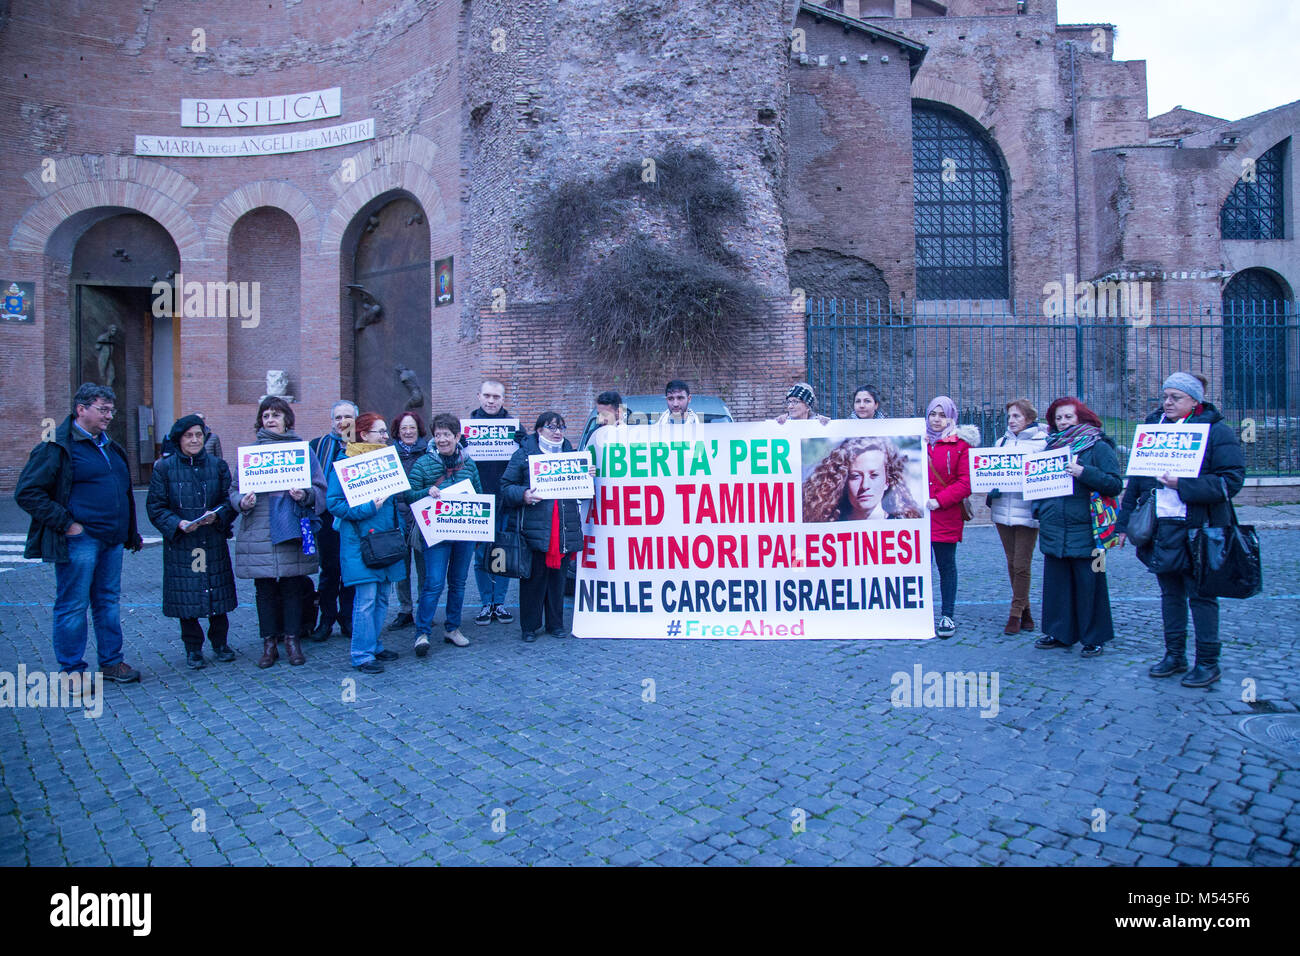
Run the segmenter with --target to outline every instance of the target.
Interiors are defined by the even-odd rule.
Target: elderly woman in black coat
[[[520,622],[523,642],[534,642],[544,619],[547,632],[557,637],[569,636],[563,625],[565,576],[564,562],[582,548],[582,531],[577,502],[571,499],[543,500],[530,488],[529,456],[575,451],[564,435],[566,425],[563,416],[555,411],[545,411],[537,418],[534,435],[527,437],[509,462],[499,484],[499,500],[504,511],[522,510],[522,534],[530,549],[532,570],[520,579]]]
[[[1208,687],[1221,678],[1218,597],[1199,595],[1191,574],[1188,531],[1199,526],[1229,527],[1234,518],[1231,500],[1242,488],[1245,478],[1244,458],[1236,433],[1212,404],[1205,401],[1202,381],[1190,372],[1176,372],[1164,381],[1162,408],[1145,418],[1147,424],[1173,423],[1210,424],[1208,443],[1196,478],[1175,478],[1166,473],[1158,478],[1134,476],[1129,482],[1117,521],[1120,546],[1125,545],[1128,523],[1141,498],[1150,493],[1156,494],[1156,525],[1154,541],[1137,549],[1137,556],[1157,578],[1160,587],[1165,650],[1165,656],[1147,672],[1155,679],[1187,671],[1186,648],[1189,603],[1195,632],[1196,665],[1180,682],[1187,687]]]
[[[175,422],[167,437],[175,452],[161,459],[153,469],[146,504],[147,515],[164,539],[163,592],[163,614],[168,617],[179,618],[188,667],[199,669],[206,665],[202,652],[204,634],[198,618],[208,617],[208,637],[216,660],[230,663],[236,657],[227,644],[228,614],[238,603],[227,539],[235,513],[228,500],[232,478],[226,462],[204,450],[209,433],[199,415],[188,415]]]

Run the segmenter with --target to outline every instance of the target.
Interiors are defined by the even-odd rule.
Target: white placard
[[[1003,492],[1020,492],[1023,485],[1023,472],[1024,452],[1007,451],[1004,447],[985,447],[969,449],[969,467],[972,493],[999,490]]]
[[[1166,473],[1178,478],[1190,478],[1198,476],[1208,441],[1210,423],[1195,424],[1163,424],[1141,425],[1136,429],[1126,472],[1130,476],[1158,477]]]
[[[467,495],[476,493],[472,482],[468,479],[462,479],[440,489],[440,496],[444,497],[449,496]]]
[[[396,449],[390,445],[368,453],[336,461],[333,466],[350,507],[354,507],[380,496],[389,495],[409,490],[411,486]]]
[[[147,134],[135,136],[135,156],[160,156],[176,158],[231,158],[281,154],[329,148],[373,139],[375,135],[375,122],[372,117],[354,122],[311,130],[265,133],[226,137],[179,137]]]
[[[492,419],[480,419],[468,418],[461,420],[462,437],[466,440],[466,453],[476,461],[508,461],[520,447],[514,438],[519,426],[519,420],[514,418]]]
[[[336,88],[275,96],[228,99],[200,98],[182,98],[181,103],[181,127],[217,128],[250,127],[306,122],[341,116],[341,88]]]
[[[543,499],[590,499],[594,493],[594,484],[591,476],[592,458],[587,452],[570,452],[550,455],[529,455],[530,488]]]
[[[443,540],[493,541],[495,537],[495,496],[474,494],[444,495],[438,499],[424,497],[413,503],[412,508],[416,522],[427,544],[432,546]]]
[[[311,487],[311,453],[307,441],[274,443],[238,447],[237,452],[237,481],[240,494],[280,491]]]
[[[1056,449],[1024,455],[1023,478],[1023,497],[1030,501],[1073,494],[1074,489],[1073,476],[1065,469],[1071,460],[1070,448],[1065,447]]]

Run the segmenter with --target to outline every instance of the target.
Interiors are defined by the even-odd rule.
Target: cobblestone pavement
[[[259,671],[252,604],[232,614],[233,664],[186,670],[177,625],[160,614],[161,549],[126,557],[123,616],[128,661],[143,671],[143,684],[106,687],[102,717],[52,708],[0,709],[0,864],[759,864],[1288,864],[1300,842],[1300,761],[1294,737],[1262,746],[1236,730],[1245,714],[1296,710],[1300,531],[1264,530],[1267,594],[1247,602],[1223,601],[1224,680],[1207,692],[1145,677],[1161,650],[1159,602],[1153,579],[1127,550],[1109,557],[1118,639],[1097,659],[1032,649],[1033,636],[1004,637],[1006,574],[994,531],[972,527],[959,553],[958,634],[948,642],[783,642],[555,640],[521,643],[516,626],[468,627],[469,649],[439,643],[423,661],[411,656],[409,629],[392,645],[403,654],[382,676],[351,671],[342,639],[307,647],[307,665]],[[0,575],[0,671],[51,669],[52,566],[22,564]],[[998,713],[982,718],[979,708],[893,707],[891,674],[924,670],[998,673]],[[1244,681],[1253,682],[1256,702],[1242,702]],[[348,679],[355,679],[355,702],[344,702]]]

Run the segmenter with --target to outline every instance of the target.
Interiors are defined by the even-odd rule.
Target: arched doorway
[[[1287,319],[1291,312],[1289,291],[1281,280],[1265,269],[1246,269],[1234,275],[1223,291],[1225,395],[1232,407],[1241,411],[1263,413],[1286,408],[1288,393]]]
[[[353,364],[352,397],[363,411],[376,411],[388,417],[405,407],[415,408],[427,422],[431,406],[428,394],[431,365],[431,292],[430,229],[421,204],[406,193],[390,192],[375,198],[355,216],[344,237],[345,262],[341,271],[344,277],[344,321],[351,323],[350,336],[345,325],[344,341],[351,339]]]
[[[178,333],[171,315],[154,316],[152,286],[156,281],[170,282],[180,266],[179,252],[169,233],[156,220],[135,211],[108,211],[86,229],[75,241],[71,259],[71,305],[69,398],[83,381],[106,385],[115,391],[117,412],[107,432],[126,450],[133,483],[147,482],[158,446],[175,417],[175,401],[179,390]]]

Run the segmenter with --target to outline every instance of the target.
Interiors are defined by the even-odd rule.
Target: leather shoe
[[[200,651],[187,651],[186,656],[186,660],[187,666],[193,669],[203,669],[206,665],[206,661]]]
[[[1162,660],[1149,669],[1148,675],[1153,678],[1163,678],[1188,671],[1188,666],[1185,658],[1166,653]]]
[[[1014,635],[1020,632],[1021,628],[1021,618],[1018,614],[1010,616],[1004,629],[1004,634],[1009,635]]]
[[[285,636],[285,648],[290,666],[299,666],[306,663],[306,658],[302,651],[300,641],[299,635],[295,634]]]
[[[1181,681],[1182,686],[1199,688],[1208,687],[1221,679],[1221,672],[1217,664],[1206,664],[1198,661],[1192,670]]]
[[[227,645],[214,648],[214,656],[217,661],[222,662],[232,662],[236,660],[236,656],[232,649]]]
[[[334,626],[333,622],[326,622],[321,624],[309,635],[309,639],[314,642],[319,643],[325,642],[330,636]]]
[[[414,624],[413,616],[410,613],[400,612],[388,626],[385,630],[392,631],[401,630]]]
[[[354,669],[363,673],[372,674],[384,673],[384,665],[378,662],[373,660],[360,665],[356,665]]]
[[[388,649],[384,649],[375,653],[375,659],[382,662],[392,661],[398,659],[400,655],[395,651]]]
[[[1031,632],[1035,630],[1035,623],[1029,609],[1027,607],[1021,615],[1021,630]]]
[[[272,666],[278,659],[277,636],[267,636],[263,638],[264,644],[264,650],[262,655],[257,662],[257,666],[264,669]]]
[[[1097,644],[1099,645],[1085,645],[1081,651],[1080,656],[1084,658],[1089,658],[1098,656],[1102,653],[1103,645]]]
[[[528,643],[532,643],[537,640],[537,636],[536,632],[524,632],[522,635],[522,640]]]
[[[1068,648],[1070,645],[1061,642],[1049,635],[1045,635],[1034,642],[1034,648],[1041,649]]]

